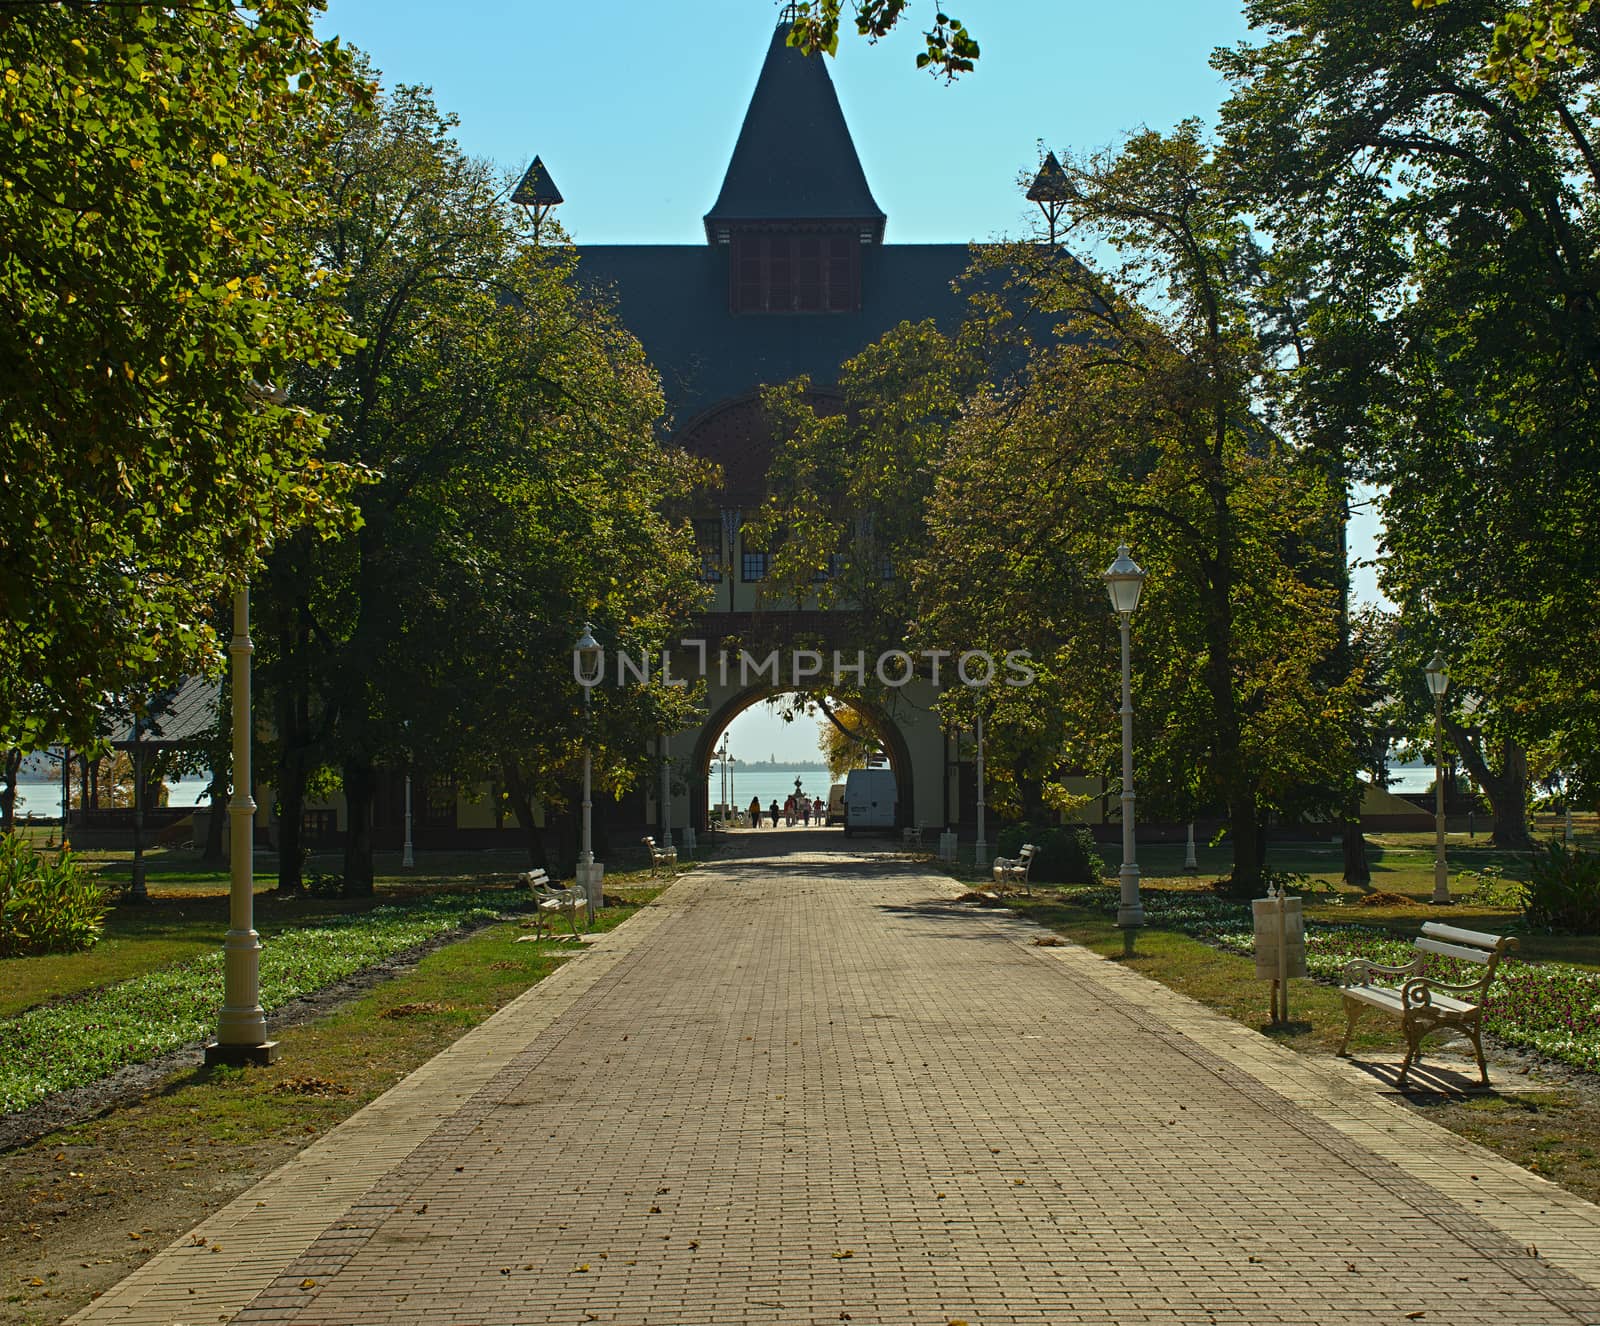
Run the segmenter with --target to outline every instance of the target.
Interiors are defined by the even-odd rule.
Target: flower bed
[[[89,1083],[117,1069],[205,1039],[213,1030],[223,996],[223,953],[219,951],[110,986],[81,998],[29,1010],[0,1022],[0,1112],[18,1112],[56,1091]],[[260,998],[263,1009],[272,1010],[443,933],[496,915],[507,905],[503,893],[446,894],[403,906],[380,906],[371,911],[288,932],[264,943],[260,958]]]
[[[1500,965],[1484,1015],[1484,1029],[1506,1044],[1525,1048],[1590,1072],[1600,1072],[1600,974],[1556,962],[1528,963],[1510,956]],[[1231,952],[1250,956],[1255,948],[1249,905],[1197,893],[1166,893],[1151,889],[1142,896],[1148,922],[1200,938]],[[1411,942],[1351,923],[1324,923],[1307,920],[1307,970],[1314,979],[1340,983],[1346,963],[1356,957],[1395,966],[1409,962],[1415,954]],[[1063,901],[1114,913],[1118,902],[1115,888],[1094,887],[1061,891]],[[1464,965],[1430,956],[1426,970],[1452,980],[1469,979]]]

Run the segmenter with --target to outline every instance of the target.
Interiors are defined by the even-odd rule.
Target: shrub
[[[1022,825],[1001,829],[996,849],[1001,856],[1017,857],[1023,843],[1033,843],[1037,850],[1030,873],[1030,881],[1054,883],[1091,884],[1098,882],[1104,870],[1104,864],[1089,828],[1084,825],[1041,827]]]
[[[1520,881],[1506,878],[1501,867],[1494,865],[1486,865],[1480,870],[1464,870],[1461,877],[1465,881],[1472,881],[1475,885],[1470,898],[1474,905],[1516,911],[1526,911],[1527,887]]]
[[[53,856],[42,856],[19,835],[0,836],[0,958],[74,952],[90,947],[99,940],[110,897],[98,881],[81,869],[68,850]]]
[[[1583,852],[1554,840],[1545,846],[1535,847],[1526,891],[1525,916],[1530,923],[1550,929],[1592,933],[1600,931],[1600,854]]]

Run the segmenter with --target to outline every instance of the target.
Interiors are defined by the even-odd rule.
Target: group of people
[[[776,827],[781,817],[786,825],[791,827],[797,823],[809,826],[814,818],[819,825],[825,823],[826,808],[821,798],[811,798],[800,792],[787,797],[781,808],[777,800],[773,799],[768,809],[764,812],[759,797],[753,797],[749,809],[750,823],[752,828],[760,827],[764,813],[768,816],[771,826]]]

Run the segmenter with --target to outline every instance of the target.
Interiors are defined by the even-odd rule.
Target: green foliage
[[[952,81],[961,73],[973,70],[981,50],[962,22],[936,5],[933,25],[924,32],[925,49],[916,55],[916,67]],[[836,55],[843,0],[799,0],[787,43],[810,55],[820,51]],[[855,27],[859,34],[874,42],[891,31],[906,11],[909,0],[855,0]]]
[[[30,843],[18,834],[0,835],[0,958],[76,952],[92,947],[101,936],[104,915],[110,904],[109,894],[94,877],[80,868],[69,850],[48,856],[36,852]]]
[[[335,367],[305,366],[293,378],[295,397],[330,417],[329,455],[375,476],[357,497],[363,525],[339,539],[292,538],[275,548],[257,594],[262,681],[274,703],[277,787],[289,825],[313,769],[338,767],[355,822],[363,825],[376,762],[407,760],[438,781],[498,778],[521,809],[533,794],[556,800],[580,750],[584,717],[566,646],[588,619],[607,650],[653,651],[702,599],[692,541],[678,516],[701,472],[658,440],[662,390],[637,341],[579,287],[572,248],[529,242],[493,166],[464,156],[426,90],[401,86],[381,98],[375,115],[346,115],[329,149],[320,210],[307,221],[307,242],[347,278],[341,298],[363,345]],[[601,787],[623,787],[645,768],[643,735],[682,725],[692,696],[660,685],[645,691],[606,690],[591,717]],[[344,871],[352,892],[371,888],[370,838],[351,835]]]
[[[1471,881],[1471,900],[1474,906],[1525,912],[1527,900],[1527,886],[1524,882],[1506,877],[1502,868],[1495,865],[1485,865],[1482,869],[1461,871],[1459,878],[1464,882]]]
[[[223,994],[223,954],[219,952],[126,981],[69,1002],[46,1005],[0,1022],[0,1111],[24,1109],[50,1093],[90,1082],[126,1064],[136,1063],[200,1040],[212,1031]],[[262,1007],[268,1011],[445,932],[495,915],[503,905],[505,895],[491,893],[444,895],[402,907],[384,906],[366,913],[296,930],[265,942],[260,961]]]
[[[1593,370],[1600,338],[1600,155],[1595,151],[1593,110],[1600,85],[1591,17],[1571,27],[1584,60],[1552,72],[1534,97],[1483,72],[1500,50],[1494,29],[1510,16],[1538,25],[1575,8],[1564,1],[1457,0],[1417,8],[1408,0],[1356,5],[1340,0],[1251,0],[1247,10],[1261,41],[1217,53],[1213,60],[1235,88],[1222,114],[1228,144],[1301,316],[1294,411],[1315,423],[1355,470],[1379,488],[1385,547],[1380,583],[1411,629],[1451,659],[1453,683],[1480,696],[1488,741],[1513,740],[1539,764],[1564,770],[1586,786],[1600,786],[1600,687],[1594,682],[1600,617],[1600,382]],[[1496,808],[1519,799],[1514,787]]]
[[[27,750],[61,738],[86,745],[101,698],[221,664],[211,613],[217,600],[246,579],[269,542],[295,527],[337,525],[355,473],[320,461],[322,420],[276,399],[292,365],[325,363],[351,347],[330,275],[302,238],[333,112],[365,95],[338,43],[318,41],[313,29],[314,0],[250,0],[234,6],[25,4],[0,12],[0,450],[0,735]]]
[[[1492,46],[1482,71],[1487,78],[1507,84],[1522,102],[1538,96],[1558,70],[1594,54],[1592,41],[1580,41],[1578,24],[1591,9],[1591,0],[1535,0],[1505,11],[1495,26]],[[1445,0],[1411,0],[1418,9],[1432,9]]]
[[[1089,827],[1079,824],[1038,827],[1026,825],[1008,826],[1000,830],[996,850],[999,855],[1016,858],[1023,843],[1033,843],[1037,849],[1030,872],[1030,880],[1047,883],[1092,884],[1099,880],[1104,870],[1104,863]]]
[[[1525,915],[1531,924],[1549,929],[1587,934],[1600,933],[1600,853],[1586,852],[1556,841],[1534,848],[1526,892]]]

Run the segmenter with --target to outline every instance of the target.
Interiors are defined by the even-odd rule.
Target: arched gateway
[[[725,480],[716,507],[699,512],[695,527],[711,604],[689,634],[704,644],[706,666],[692,667],[693,646],[676,651],[675,675],[708,681],[704,722],[663,740],[679,788],[664,818],[657,786],[649,789],[642,810],[650,823],[704,828],[708,811],[705,772],[721,731],[739,710],[775,691],[797,688],[792,677],[722,675],[715,660],[724,652],[764,659],[840,635],[838,622],[767,592],[768,550],[744,536],[744,518],[764,500],[772,444],[759,402],[759,389],[806,375],[824,398],[844,362],[903,321],[935,320],[952,327],[963,309],[951,286],[970,261],[966,244],[885,245],[886,218],[871,194],[824,60],[804,56],[784,43],[788,25],[780,24],[767,51],[720,193],[704,220],[705,246],[580,246],[579,272],[607,293],[662,375],[681,446],[720,465]],[[972,789],[957,787],[953,750],[932,707],[937,696],[927,679],[893,689],[893,702],[874,713],[896,766],[900,823],[920,827],[955,825]]]

